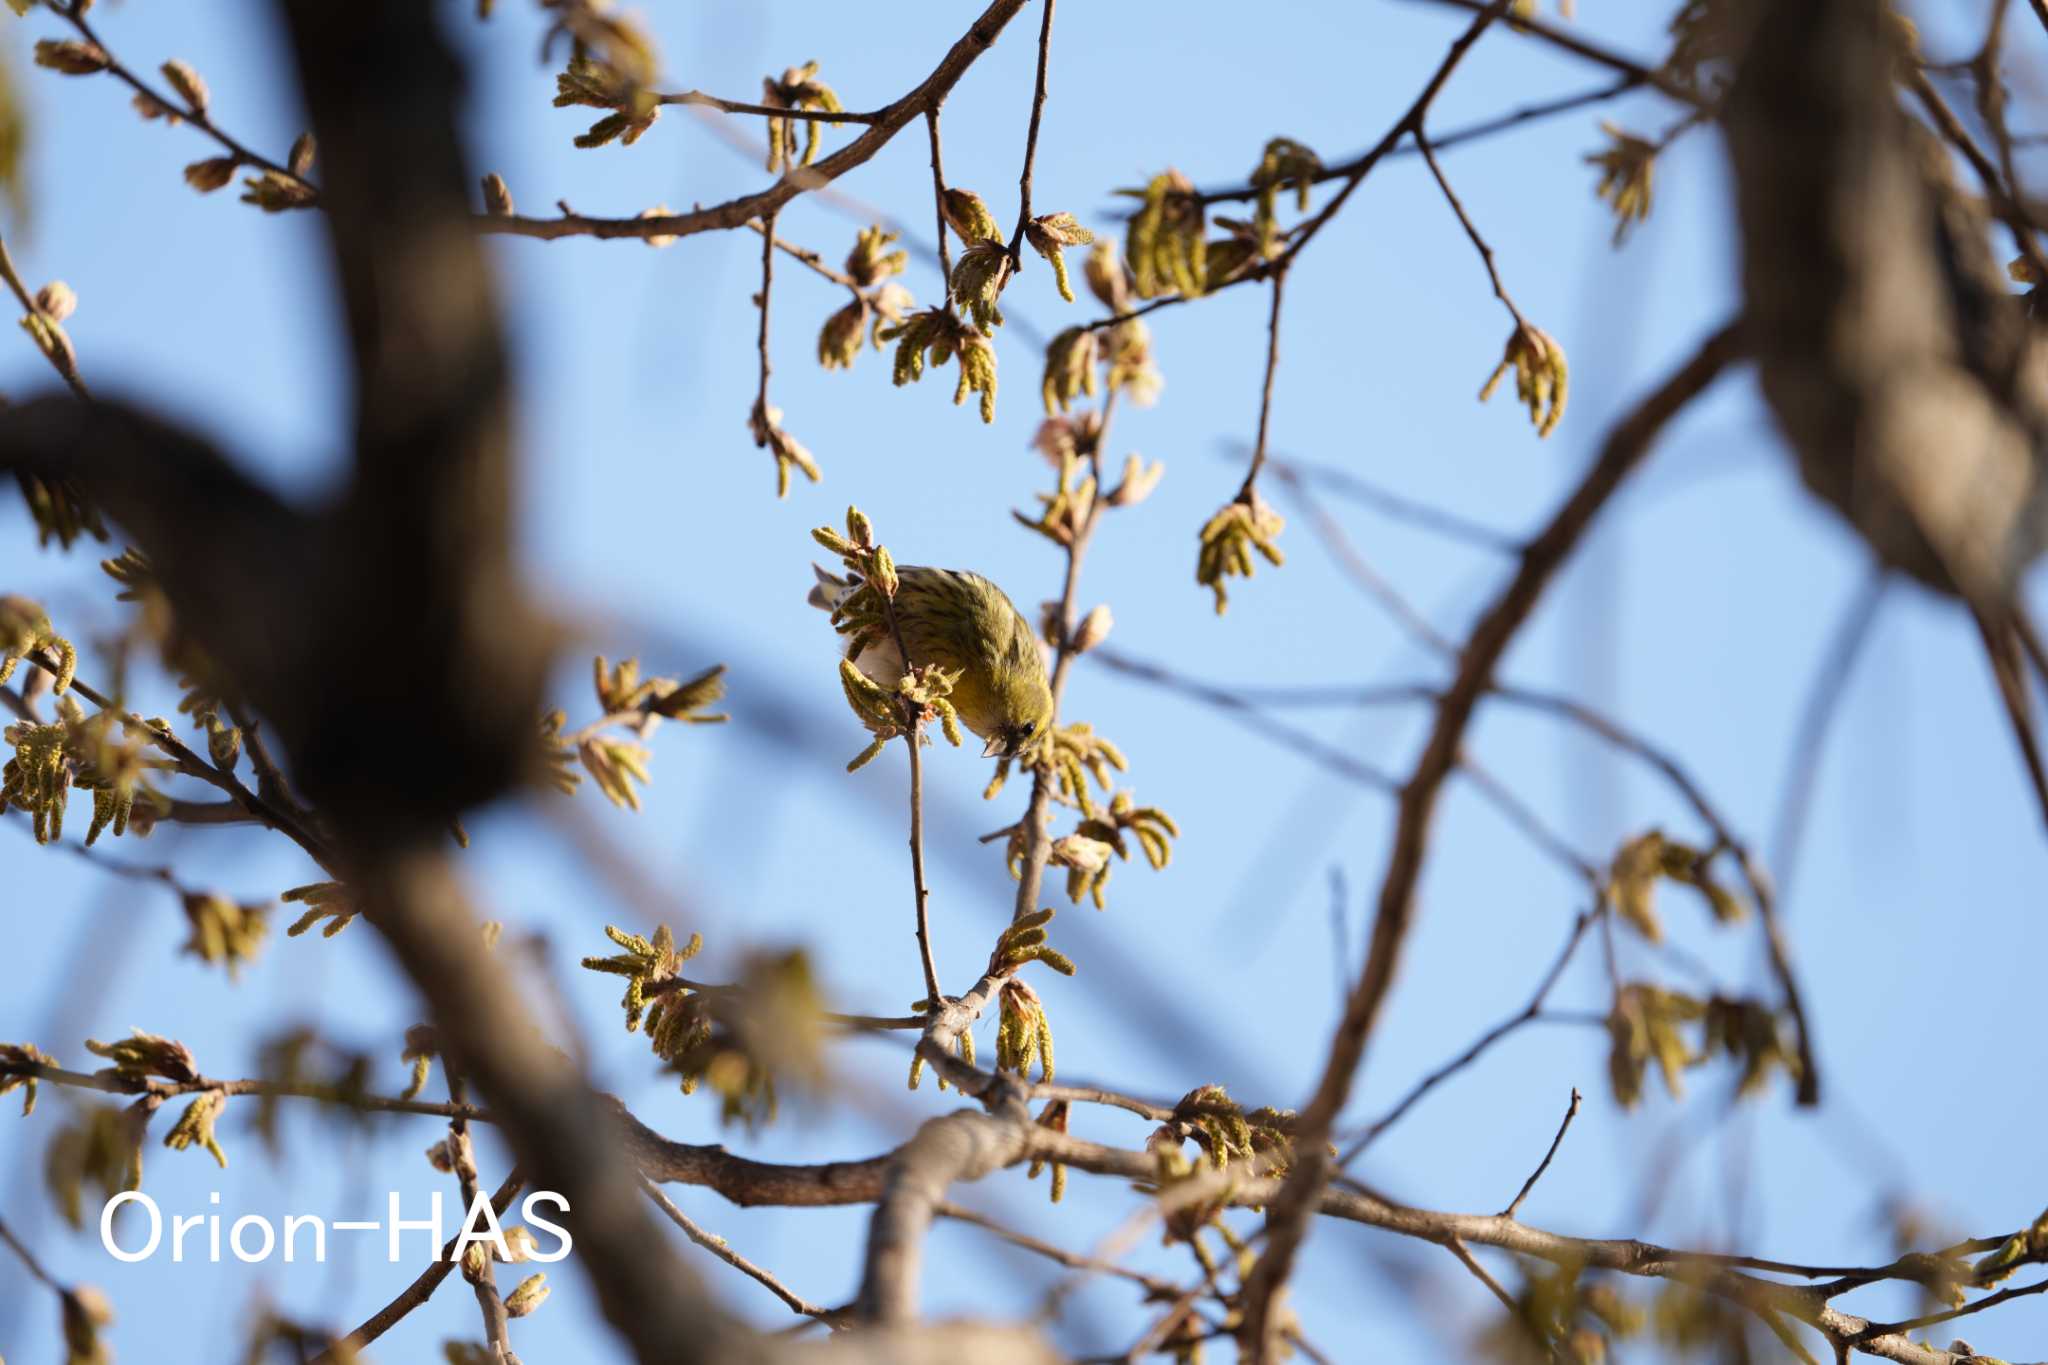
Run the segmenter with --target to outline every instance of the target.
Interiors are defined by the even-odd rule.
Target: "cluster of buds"
[[[1197,1144],[1215,1170],[1221,1171],[1234,1161],[1257,1164],[1257,1173],[1263,1176],[1283,1176],[1292,1158],[1295,1113],[1264,1106],[1248,1113],[1229,1096],[1224,1086],[1211,1084],[1189,1091],[1175,1107],[1169,1125],[1175,1136],[1183,1135]]]
[[[814,61],[786,69],[780,80],[770,77],[763,77],[763,103],[771,107],[834,114],[843,112],[843,106],[835,91],[817,78],[820,63]],[[766,169],[774,173],[812,164],[819,146],[821,119],[794,120],[771,116],[767,121],[766,131],[768,142]],[[795,150],[795,122],[801,122],[806,133],[801,154]],[[840,126],[837,120],[831,120],[834,127]]]
[[[1101,360],[1101,347],[1095,330],[1087,327],[1072,327],[1061,331],[1047,346],[1041,391],[1046,414],[1050,417],[1068,412],[1071,404],[1082,395],[1095,396],[1099,389],[1097,367]]]
[[[1655,908],[1655,891],[1659,881],[1668,880],[1695,888],[1707,901],[1716,921],[1725,924],[1740,920],[1745,913],[1743,903],[1713,878],[1709,869],[1715,851],[1703,851],[1664,836],[1659,830],[1653,829],[1624,843],[1615,855],[1609,871],[1606,894],[1621,916],[1652,942],[1662,941],[1662,925]]]
[[[1796,1049],[1787,1041],[1779,1013],[1756,1001],[1716,996],[1704,1001],[1686,994],[1643,983],[1631,983],[1618,992],[1606,1023],[1610,1037],[1609,1077],[1617,1101],[1626,1109],[1639,1100],[1648,1066],[1654,1062],[1674,1099],[1683,1096],[1683,1070],[1724,1055],[1742,1064],[1739,1094],[1755,1094],[1780,1070],[1796,1080],[1801,1071]],[[1685,1038],[1685,1027],[1704,1023],[1701,1047],[1695,1050]]]
[[[1141,206],[1128,222],[1126,245],[1136,296],[1144,300],[1173,293],[1192,298],[1205,292],[1208,282],[1204,202],[1185,175],[1171,168],[1151,179],[1144,189],[1118,191],[1141,201]]]
[[[220,1090],[207,1090],[195,1097],[164,1138],[164,1145],[173,1150],[185,1150],[196,1145],[208,1152],[223,1170],[227,1165],[227,1157],[216,1137],[215,1125],[226,1104],[227,1094]]]
[[[1052,843],[1048,861],[1067,870],[1069,898],[1077,903],[1085,893],[1100,910],[1106,908],[1106,890],[1114,860],[1129,860],[1128,834],[1137,840],[1149,865],[1159,871],[1171,861],[1171,839],[1179,837],[1178,825],[1158,807],[1136,807],[1128,791],[1116,793],[1106,812],[1092,813],[1078,823],[1074,831]]]
[[[60,279],[44,285],[32,298],[33,307],[20,320],[20,325],[54,367],[66,381],[75,383],[78,378],[76,350],[62,323],[76,310],[78,300],[74,291]]]
[[[659,98],[645,85],[641,74],[600,58],[585,50],[573,52],[565,70],[557,75],[557,93],[553,101],[555,107],[591,107],[608,112],[573,142],[578,148],[591,149],[616,141],[629,147],[654,125],[660,114]]]
[[[192,1083],[200,1079],[193,1056],[186,1046],[174,1040],[134,1030],[128,1038],[112,1043],[87,1040],[86,1047],[91,1052],[114,1063],[97,1074],[131,1085],[141,1085],[153,1076],[177,1083]]]
[[[902,321],[915,305],[911,293],[892,277],[902,274],[908,263],[907,250],[889,248],[900,236],[877,225],[862,229],[845,262],[845,274],[852,283],[854,299],[828,317],[820,332],[818,346],[819,361],[825,369],[850,368],[865,343],[880,351],[884,343],[882,328]]]
[[[292,143],[283,172],[268,169],[245,180],[241,202],[252,204],[268,213],[280,213],[312,207],[317,201],[317,192],[307,179],[314,163],[316,147],[313,135],[304,132]]]
[[[1692,997],[1641,982],[1623,987],[1616,996],[1607,1021],[1610,1038],[1609,1076],[1616,1102],[1629,1109],[1640,1099],[1648,1066],[1654,1061],[1674,1099],[1683,1095],[1683,1071],[1695,1060],[1681,1027],[1704,1018],[1705,1004]]]
[[[952,297],[967,311],[975,326],[986,336],[1005,321],[997,302],[1011,275],[1012,261],[1001,240],[983,239],[967,245],[953,269],[951,280]]]
[[[192,934],[182,950],[208,963],[224,966],[231,978],[259,952],[269,933],[268,903],[241,903],[217,892],[183,892],[180,899]]]
[[[1285,525],[1284,519],[1248,484],[1237,497],[1214,514],[1201,530],[1196,582],[1213,590],[1217,615],[1225,613],[1228,602],[1225,579],[1231,576],[1252,577],[1254,573],[1253,549],[1275,567],[1284,565],[1284,556],[1275,542]]]
[[[892,376],[897,387],[920,380],[927,368],[957,361],[958,375],[954,397],[955,405],[963,403],[971,392],[980,394],[980,412],[984,423],[993,422],[997,389],[996,353],[988,337],[946,307],[921,310],[880,328],[876,334],[880,341],[897,343]]]
[[[638,811],[640,804],[635,782],[645,786],[650,780],[647,765],[653,754],[643,741],[663,719],[675,719],[691,724],[723,724],[728,716],[703,710],[724,695],[723,665],[717,665],[688,680],[659,676],[640,677],[637,660],[627,659],[613,667],[602,655],[594,659],[594,688],[603,719],[578,734],[576,754],[600,791],[617,806]],[[567,746],[557,726],[551,737],[547,717],[543,717],[541,740],[558,751]],[[557,788],[567,789],[559,778]]]
[[[1506,342],[1502,358],[1478,394],[1481,403],[1489,399],[1505,374],[1514,371],[1517,399],[1526,406],[1539,437],[1546,437],[1555,429],[1564,412],[1568,393],[1568,369],[1565,353],[1557,341],[1546,332],[1525,323],[1518,323]]]
[[[39,1066],[55,1066],[55,1059],[31,1044],[16,1044],[0,1043],[0,1097],[19,1087],[24,1091],[22,1115],[26,1117],[33,1114],[38,1096],[38,1077],[28,1069]]]
[[[989,975],[1006,977],[999,992],[999,1020],[996,1068],[1024,1076],[1036,1060],[1043,1081],[1050,1082],[1054,1075],[1054,1042],[1048,1015],[1036,991],[1016,975],[1026,963],[1038,962],[1063,975],[1072,976],[1076,969],[1071,960],[1048,944],[1047,927],[1056,912],[1050,906],[1014,920],[999,936],[989,962]]]
[[[1620,246],[1635,224],[1647,218],[1652,206],[1654,166],[1659,149],[1655,143],[1625,131],[1610,122],[1603,121],[1601,127],[1611,144],[1601,151],[1587,155],[1584,159],[1602,172],[1595,194],[1609,204],[1616,218],[1613,243]]]
[[[1062,211],[1033,218],[1026,224],[1025,239],[1052,266],[1059,294],[1066,302],[1074,302],[1074,297],[1063,253],[1066,247],[1093,244],[1096,240],[1093,233],[1081,225],[1071,213]]]
[[[789,491],[791,469],[799,470],[811,484],[821,479],[819,467],[808,449],[783,427],[781,410],[758,399],[750,412],[749,429],[756,447],[768,449],[775,462],[778,498],[785,498]]]
[[[335,881],[322,881],[288,889],[279,896],[282,902],[302,904],[308,907],[287,930],[287,936],[295,937],[304,934],[323,919],[330,921],[322,928],[322,936],[331,938],[347,927],[360,912],[360,906],[343,884]]]
[[[651,1033],[658,1030],[667,1036],[676,998],[686,994],[667,985],[677,976],[680,966],[698,954],[703,945],[701,934],[695,934],[679,949],[668,925],[661,924],[650,939],[607,925],[604,932],[624,952],[606,957],[586,957],[580,963],[585,969],[624,977],[628,982],[621,1002],[627,1031],[637,1031],[645,1018]]]
[[[1094,433],[1099,431],[1099,415],[1089,413],[1078,419],[1051,419],[1039,429],[1046,443],[1063,447],[1057,482],[1052,492],[1033,494],[1042,505],[1035,519],[1013,509],[1012,515],[1020,524],[1069,549],[1085,535],[1094,520],[1097,496],[1096,478],[1075,452],[1082,443],[1075,435],[1092,442]]]

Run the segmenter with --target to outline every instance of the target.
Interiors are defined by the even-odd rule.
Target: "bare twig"
[[[950,307],[952,302],[952,269],[944,198],[945,188],[938,104],[934,103],[924,110],[928,131],[934,199],[934,210],[937,233],[937,248],[942,278],[942,298],[945,306]]]
[[[731,114],[760,116],[787,120],[872,125],[882,121],[888,111],[860,112],[818,110],[751,103],[724,99],[696,90],[658,93],[655,97],[656,103],[666,106],[688,106],[708,108]]]
[[[1483,262],[1495,296],[1510,314],[1518,328],[1529,331],[1529,325],[1505,287],[1498,270],[1494,251],[1478,229],[1443,172],[1420,120],[1413,129],[1415,143],[1438,186]]]
[[[731,1249],[724,1239],[709,1233],[691,1219],[654,1184],[643,1176],[641,1182],[649,1198],[693,1242],[764,1286],[795,1313],[813,1319],[827,1319],[830,1311],[811,1304],[786,1287],[776,1276]]]
[[[1645,84],[1647,77],[1634,74],[1624,74],[1615,81],[1590,90],[1524,106],[1499,116],[1463,126],[1433,138],[1432,145],[1439,152],[1530,123],[1610,101]],[[1415,154],[1420,150],[1404,147],[1396,150],[1394,155]]]
[[[931,941],[928,910],[929,890],[926,881],[923,850],[923,801],[921,745],[922,736],[914,725],[905,736],[910,768],[910,828],[909,839],[914,888],[916,933],[929,1006],[936,1008],[942,996]]]
[[[1337,1160],[1340,1168],[1348,1165],[1437,1085],[1471,1064],[1493,1044],[1527,1024],[1545,1018],[1543,1006],[1579,946],[1590,923],[1607,912],[1598,906],[1577,915],[1564,945],[1525,1006],[1483,1034],[1457,1056],[1423,1077],[1384,1115],[1373,1122]]]
[[[1020,249],[1031,218],[1033,170],[1041,123],[1047,96],[1050,45],[1056,0],[1042,0],[1044,7],[1040,34],[1033,100],[1028,123],[1026,146],[1020,180],[1020,205],[1017,223],[1007,249],[1013,269],[1021,267]]]
[[[1486,1270],[1472,1255],[1462,1239],[1454,1236],[1444,1244],[1467,1270],[1489,1290],[1510,1314],[1520,1315],[1520,1306],[1491,1273]]]
[[[1405,632],[1434,653],[1447,656],[1454,652],[1455,646],[1432,626],[1431,622],[1361,556],[1340,524],[1308,490],[1294,467],[1274,460],[1272,470],[1294,496],[1308,516],[1312,528],[1344,571],[1365,593],[1379,603]]]
[[[51,1289],[62,1293],[63,1286],[55,1280],[24,1242],[20,1240],[4,1220],[0,1218],[0,1242],[4,1242],[17,1256],[33,1279]]]
[[[1780,894],[1786,894],[1795,873],[1813,791],[1816,786],[1828,729],[1847,689],[1856,662],[1870,636],[1890,578],[1881,567],[1872,571],[1838,620],[1807,690],[1781,789],[1781,799],[1773,830],[1770,860]]]
[[[1607,50],[1534,14],[1517,16],[1515,23],[1516,33],[1534,38],[1627,77],[1636,85],[1648,85],[1668,97],[1691,107],[1711,110],[1712,106],[1703,96],[1660,69]],[[1430,0],[1475,14],[1488,8],[1489,0]]]
[[[1521,1206],[1551,1164],[1569,1127],[1579,1111],[1581,1104],[1581,1093],[1574,1087],[1571,1092],[1567,1110],[1553,1139],[1543,1159],[1523,1184],[1516,1196],[1502,1212],[1502,1218],[1513,1219]]]
[[[797,260],[819,276],[859,294],[859,286],[852,277],[832,267],[815,251],[789,242],[779,237],[772,237],[774,247]],[[760,220],[753,220],[747,225],[758,233],[764,230]]]
[[[1272,271],[1267,353],[1262,386],[1255,442],[1249,466],[1238,494],[1240,499],[1250,498],[1267,457],[1270,419],[1279,352],[1279,332],[1286,272],[1285,266],[1281,264]]]
[[[761,260],[761,284],[757,299],[759,321],[757,337],[758,371],[756,414],[763,431],[770,425],[769,384],[772,371],[770,344],[770,318],[775,240],[776,211],[770,210],[759,222],[757,229],[763,237]]]

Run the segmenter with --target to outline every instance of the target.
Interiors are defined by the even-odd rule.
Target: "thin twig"
[[[1357,551],[1340,523],[1310,494],[1293,466],[1273,461],[1273,473],[1292,492],[1309,519],[1312,528],[1348,576],[1387,611],[1406,633],[1437,655],[1449,656],[1456,647],[1433,626],[1428,619],[1382,576]]]
[[[789,242],[779,237],[772,237],[774,246],[826,279],[859,294],[859,285],[852,277],[830,266],[818,252]],[[758,233],[763,232],[761,220],[751,220],[747,226]]]
[[[1525,331],[1530,330],[1529,325],[1505,287],[1499,272],[1494,251],[1478,229],[1442,170],[1422,125],[1419,120],[1413,131],[1416,145],[1445,198],[1483,262],[1495,296],[1509,312],[1517,327]]]
[[[52,1290],[63,1292],[63,1286],[50,1274],[26,1245],[21,1241],[4,1220],[0,1218],[0,1241],[4,1241],[13,1251],[33,1278]]]
[[[1270,418],[1279,354],[1279,334],[1286,270],[1283,264],[1272,272],[1267,353],[1263,379],[1255,443],[1248,469],[1238,494],[1239,499],[1249,499],[1267,458]]]
[[[756,411],[763,430],[771,424],[769,414],[769,383],[772,371],[770,344],[770,311],[774,255],[776,210],[771,210],[760,219],[759,230],[763,238],[762,252],[761,285],[757,298],[759,321],[757,341],[758,359],[758,381]]]
[[[926,107],[925,116],[928,129],[939,262],[943,280],[943,306],[950,308],[952,303],[952,268],[944,197],[946,188],[943,166],[938,103]]]
[[[1050,45],[1056,0],[1043,0],[1044,7],[1040,34],[1033,101],[1028,123],[1026,147],[1020,179],[1020,207],[1017,223],[1007,249],[1013,268],[1021,266],[1020,250],[1027,227],[1031,220],[1034,163],[1042,117],[1047,97]]]
[[[1461,1238],[1453,1236],[1444,1245],[1497,1299],[1512,1314],[1520,1315],[1521,1306],[1473,1256]]]
[[[1623,73],[1616,81],[1587,91],[1524,106],[1505,114],[1460,127],[1431,139],[1439,152],[1527,124],[1605,102],[1649,83],[1649,73],[1646,69],[1639,74]],[[1199,193],[1204,205],[1252,199],[1261,192],[1258,186],[1247,184]],[[1351,176],[1363,156],[1326,166],[1312,176],[1313,183],[1321,184]],[[1398,157],[1418,154],[1415,148],[1400,145],[1385,154]]]
[[[1889,582],[1885,569],[1874,569],[1839,618],[1812,679],[1801,712],[1785,775],[1780,785],[1782,795],[1772,834],[1770,861],[1780,895],[1786,894],[1796,871],[1811,800],[1818,779],[1828,730],[1848,687],[1856,662],[1870,636]]]
[[[1119,1278],[1141,1286],[1151,1294],[1161,1296],[1180,1293],[1181,1286],[1171,1281],[1135,1270],[1116,1262],[1076,1253],[1008,1227],[980,1213],[949,1202],[942,1202],[934,1208],[937,1215],[978,1227],[1015,1246],[1051,1260],[1070,1269],[1083,1270]]]
[[[832,1312],[813,1305],[790,1290],[773,1274],[732,1250],[724,1239],[709,1233],[691,1219],[661,1191],[658,1185],[642,1176],[641,1185],[651,1201],[693,1242],[765,1287],[794,1312],[807,1318],[827,1319]]]
[[[1534,14],[1517,15],[1514,27],[1519,36],[1534,38],[1629,78],[1637,85],[1648,85],[1664,95],[1690,107],[1712,109],[1711,101],[1661,69],[1607,50]],[[1436,3],[1477,14],[1491,8],[1491,0],[1430,0]]]
[[[909,753],[910,777],[910,844],[915,900],[916,930],[929,1007],[935,1009],[942,998],[931,940],[928,909],[929,891],[925,877],[923,837],[921,734],[914,725],[904,736]]]
[[[1614,82],[1575,94],[1528,105],[1499,116],[1461,127],[1434,137],[1431,143],[1440,152],[1529,123],[1610,101],[1645,84],[1645,78],[1634,74],[1623,74]],[[1415,154],[1415,150],[1403,146],[1392,153],[1397,156]]]
[[[1551,1164],[1569,1127],[1579,1111],[1583,1099],[1575,1086],[1571,1092],[1568,1107],[1555,1136],[1542,1160],[1526,1180],[1513,1200],[1502,1212],[1501,1217],[1513,1220],[1521,1206]]]
[[[1423,1077],[1386,1114],[1374,1121],[1338,1159],[1339,1168],[1346,1167],[1401,1118],[1433,1088],[1470,1065],[1493,1044],[1526,1025],[1546,1017],[1542,1008],[1576,951],[1593,919],[1606,917],[1603,909],[1597,907],[1581,912],[1574,921],[1566,941],[1523,1008],[1489,1029],[1457,1056]]]
[[[815,110],[750,103],[724,99],[696,90],[660,93],[654,96],[656,103],[667,106],[691,106],[708,108],[731,114],[760,116],[788,120],[871,125],[882,121],[887,111],[859,112]]]
[[[1521,544],[1517,537],[1389,490],[1348,469],[1269,453],[1268,463],[1276,476],[1285,477],[1296,487],[1325,487],[1338,496],[1364,505],[1386,517],[1456,540],[1501,554],[1518,554]]]

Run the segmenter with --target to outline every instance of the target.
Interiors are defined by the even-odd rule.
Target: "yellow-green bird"
[[[895,615],[913,664],[960,672],[949,697],[963,725],[987,741],[984,757],[1019,757],[1053,722],[1054,706],[1039,642],[1025,618],[995,584],[974,572],[898,565],[899,588],[894,601]],[[894,688],[904,673],[904,660],[893,637],[866,646],[853,661],[859,671],[882,687]],[[830,612],[862,585],[857,577],[840,577],[813,565],[818,581],[807,599],[813,605]]]

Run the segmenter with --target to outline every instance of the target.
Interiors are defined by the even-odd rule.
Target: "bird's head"
[[[1019,758],[1042,741],[1053,720],[1054,703],[1042,669],[1019,669],[1001,671],[995,680],[997,724],[988,731],[984,757]]]

